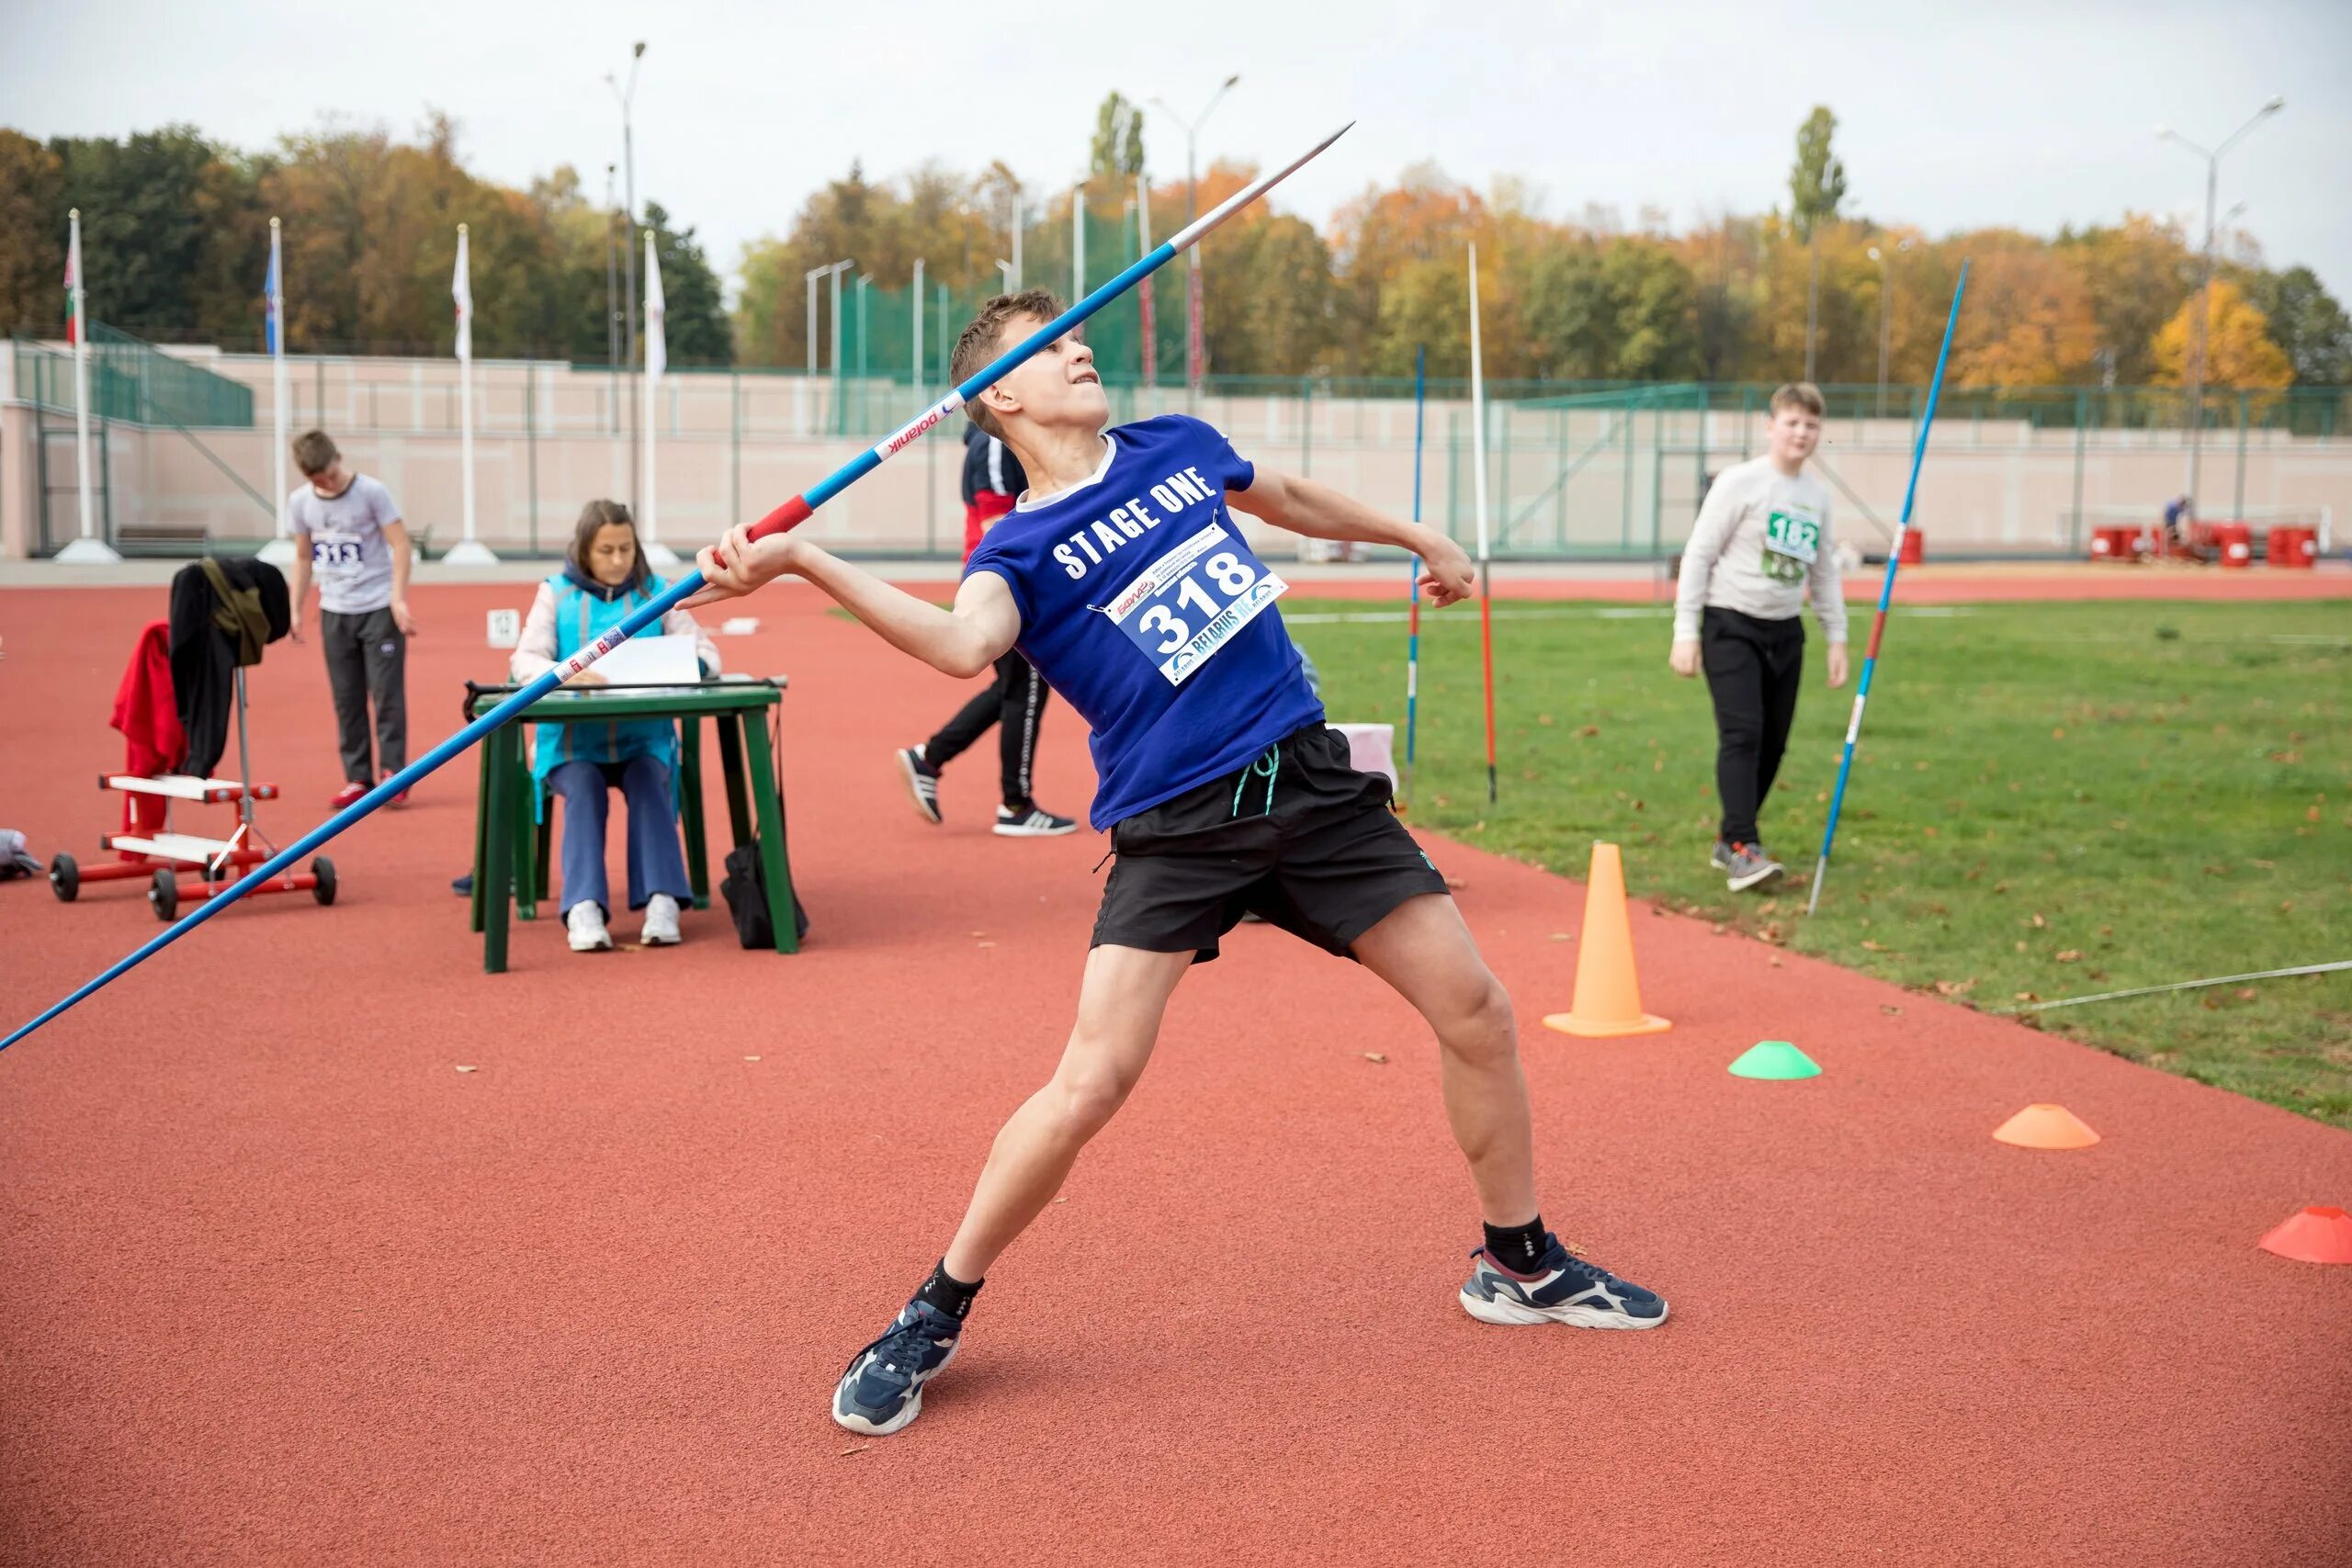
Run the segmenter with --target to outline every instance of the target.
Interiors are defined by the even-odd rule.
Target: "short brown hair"
[[[1783,408],[1792,406],[1803,409],[1817,419],[1824,417],[1826,410],[1825,399],[1816,386],[1808,381],[1782,384],[1773,394],[1769,404],[1770,412],[1775,417]]]
[[[958,337],[950,362],[950,376],[958,385],[993,360],[1002,349],[1003,328],[1012,321],[1030,316],[1046,323],[1061,315],[1066,306],[1050,289],[1034,288],[1009,295],[999,295],[987,300]],[[993,415],[976,400],[965,404],[966,415],[987,434],[1001,439],[1004,433]]]
[[[299,435],[292,444],[292,453],[300,470],[306,477],[313,477],[324,471],[338,459],[340,453],[332,438],[321,430],[314,429]]]
[[[631,593],[643,587],[650,575],[641,540],[638,538],[629,507],[616,501],[600,499],[588,502],[581,513],[566,558],[569,564],[592,580],[594,575],[588,559],[596,534],[608,525],[628,526],[635,547],[630,574],[622,586]]]

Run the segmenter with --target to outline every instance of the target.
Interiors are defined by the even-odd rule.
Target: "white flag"
[[[645,368],[649,378],[658,378],[666,368],[665,305],[653,231],[648,228],[645,237],[645,265],[647,289],[645,299],[646,325]]]
[[[468,226],[461,223],[458,227],[457,257],[452,287],[456,310],[456,355],[460,363],[470,363],[472,355],[471,338],[473,302],[469,286]]]

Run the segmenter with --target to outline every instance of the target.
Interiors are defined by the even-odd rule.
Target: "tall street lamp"
[[[1877,399],[1877,413],[1881,418],[1885,415],[1891,343],[1891,256],[1873,244],[1867,251],[1868,258],[1879,264],[1882,275]],[[1910,238],[1905,238],[1896,244],[1894,254],[1906,253],[1915,243]]]
[[[625,327],[625,351],[629,368],[630,459],[631,463],[630,499],[633,509],[639,502],[639,444],[636,439],[637,371],[637,254],[639,243],[634,190],[632,104],[639,62],[647,46],[643,39],[633,43],[628,77],[625,86],[609,73],[605,79],[621,106],[624,137],[623,166],[628,231],[624,252],[627,282]]]
[[[2217,147],[2209,151],[2165,127],[2157,128],[2157,138],[2176,143],[2207,162],[2205,234],[2200,283],[2194,317],[2188,407],[2189,424],[2188,499],[2192,514],[2196,508],[2199,483],[2208,329],[2214,261],[2218,167],[2222,155],[2258,124],[2285,107],[2284,96],[2274,96]]]
[[[1196,243],[1190,247],[1187,309],[1187,408],[1197,408],[1204,369],[1204,351],[1202,324],[1202,247]],[[1175,112],[1163,99],[1155,96],[1149,103],[1179,124],[1186,135],[1187,199],[1187,226],[1197,218],[1196,141],[1198,132],[1227,92],[1241,79],[1237,72],[1223,82],[1198,116],[1189,121]]]

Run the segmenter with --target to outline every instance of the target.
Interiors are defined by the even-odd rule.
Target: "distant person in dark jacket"
[[[1037,807],[1031,795],[1036,740],[1048,694],[1045,682],[1019,650],[1010,650],[995,663],[991,685],[970,700],[929,740],[899,750],[896,757],[917,810],[933,825],[942,821],[937,783],[944,766],[978,740],[991,724],[999,726],[1001,799],[993,829],[998,835],[1012,837],[1060,836],[1076,830],[1077,822]],[[961,491],[966,508],[965,559],[968,560],[993,523],[1013,511],[1028,482],[1018,460],[1003,442],[973,426],[967,427]]]

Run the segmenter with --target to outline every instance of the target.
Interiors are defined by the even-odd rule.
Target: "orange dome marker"
[[[2326,1264],[2352,1264],[2352,1218],[2343,1207],[2313,1205],[2303,1208],[2265,1235],[2257,1245],[2265,1250],[2293,1260]]]
[[[1657,1033],[1671,1028],[1669,1021],[1643,1012],[1636,977],[1620,848],[1612,843],[1594,842],[1587,898],[1570,1011],[1544,1017],[1546,1027],[1577,1036],[1600,1037]]]
[[[2015,1114],[1992,1133],[1996,1140],[2026,1148],[2069,1150],[2088,1147],[2099,1142],[2099,1134],[2064,1108],[2054,1104],[2030,1104]]]

